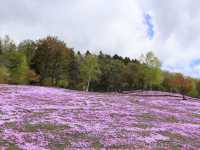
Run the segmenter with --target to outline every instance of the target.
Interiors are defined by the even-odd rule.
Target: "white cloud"
[[[153,41],[152,42],[152,46],[157,52],[160,57],[163,61],[164,68],[169,69],[173,71],[181,71],[187,75],[191,75],[199,78],[198,68],[190,65],[193,61],[199,59],[200,55],[199,46],[200,48],[200,30],[199,26],[200,20],[200,12],[197,6],[199,6],[200,2],[196,1],[184,0],[179,0],[175,1],[171,0],[165,1],[164,0],[158,1],[151,0],[147,2],[142,1],[142,5],[144,6],[145,11],[150,11],[153,18],[156,33]]]
[[[200,55],[199,46],[200,48],[200,11],[198,7],[200,2],[187,0],[159,0],[124,0],[126,1],[118,0],[57,0],[56,2],[52,0],[19,0],[21,1],[6,0],[0,6],[0,14],[1,20],[0,31],[0,35],[8,34],[16,40],[20,41],[27,38],[35,39],[49,35],[55,35],[66,41],[71,46],[78,50],[86,50],[88,49],[96,52],[100,50],[112,54],[117,53],[123,56],[136,57],[147,51],[152,50],[160,57],[163,63],[163,68],[175,71],[180,71],[188,75],[199,76],[199,67],[189,65],[195,60],[199,59]],[[147,26],[144,20],[144,15],[148,13],[151,15],[155,33],[154,38],[150,41],[147,35]]]

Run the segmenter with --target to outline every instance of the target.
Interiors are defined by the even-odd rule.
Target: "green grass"
[[[52,150],[65,150],[63,149],[68,148],[72,145],[71,144],[67,139],[65,140],[64,141],[64,142],[57,141],[51,140],[49,143],[49,148]]]
[[[200,143],[200,140],[198,139],[193,138],[185,136],[175,132],[166,131],[162,131],[159,133],[170,138],[170,144],[173,140],[174,145],[178,147],[180,147],[180,145],[185,144],[190,144],[194,145],[198,147],[200,146],[199,141]]]
[[[46,114],[43,112],[34,112],[30,115],[33,117],[40,117]]]
[[[62,125],[48,124],[47,124],[25,124],[25,127],[24,125],[25,132],[37,132],[39,130],[49,130],[47,131],[60,130],[64,129],[68,126]]]
[[[152,149],[155,150],[169,150],[167,149],[176,150],[182,150],[182,145],[181,144],[174,141],[162,141],[158,143],[157,143],[156,147]],[[163,147],[167,147],[168,148],[163,148]]]
[[[142,131],[138,132],[139,135],[143,137],[147,137],[151,135],[151,132],[149,131]]]
[[[84,133],[80,133],[78,132],[76,133],[75,133],[71,135],[73,139],[76,139],[74,140],[79,139],[86,139],[90,137],[86,134]]]
[[[158,120],[158,117],[156,115],[149,113],[144,113],[140,115],[137,115],[136,118],[140,121],[153,121]]]
[[[96,149],[100,149],[104,147],[104,146],[98,139],[94,139],[96,140],[91,144],[92,147]]]
[[[20,150],[16,144],[12,143],[11,143],[8,141],[0,139],[0,148],[3,147],[7,147],[7,150]]]
[[[4,125],[6,128],[10,128],[15,129],[17,128],[17,122],[7,122],[9,123],[5,123]]]
[[[8,150],[19,150],[19,148],[14,144],[10,144],[9,143]]]
[[[178,119],[174,116],[169,116],[171,117],[167,117],[166,120],[167,122],[174,123],[178,123]]]
[[[134,126],[138,127],[136,128],[146,129],[152,127],[150,125],[144,124],[138,124]]]
[[[173,133],[168,131],[164,131],[162,134],[165,136],[168,136],[171,140],[178,141],[182,143],[187,143],[191,142],[191,139],[187,137],[181,135],[181,134],[173,132]]]
[[[70,135],[69,135],[72,139],[72,141],[77,142],[75,141],[85,140],[89,141],[91,144],[90,146],[94,149],[100,149],[104,147],[104,145],[100,142],[99,137],[96,137],[96,136],[85,133],[81,133],[78,132],[74,133]]]

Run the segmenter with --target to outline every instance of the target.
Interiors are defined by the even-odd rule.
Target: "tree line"
[[[69,48],[64,41],[59,40],[58,38],[49,36],[35,41],[31,40],[25,40],[17,44],[7,36],[0,39],[0,83],[11,84],[26,84],[35,85],[52,86],[80,90],[106,92],[114,91],[145,90],[156,90],[172,92],[176,92],[195,97],[200,97],[200,80],[195,78],[187,77],[180,73],[173,73],[161,70],[161,62],[151,51],[137,59],[133,59],[126,57],[125,58],[117,55],[111,56],[100,51],[99,54],[93,54],[88,51],[85,53],[76,52],[73,48]]]

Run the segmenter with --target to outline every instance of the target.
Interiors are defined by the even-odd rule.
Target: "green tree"
[[[152,51],[149,52],[145,54],[147,55],[143,55],[143,53],[140,57],[140,62],[143,63],[152,68],[160,68],[161,67],[161,63],[158,57],[156,57]]]
[[[188,79],[188,82],[190,82],[191,86],[189,90],[188,90],[186,94],[193,97],[198,97],[197,85],[196,84],[197,80],[190,77],[186,78]]]
[[[196,83],[196,89],[198,93],[198,97],[200,97],[200,80],[197,80]]]
[[[113,91],[119,91],[119,92],[121,91],[123,87],[122,82],[122,78],[123,78],[122,74],[125,66],[123,62],[122,64],[122,61],[118,59],[115,59],[111,61],[110,68],[109,84],[109,89]]]
[[[1,37],[0,39],[0,55],[2,55],[3,51],[3,47]]]
[[[35,53],[35,55],[33,59],[34,64],[34,68],[36,68],[36,74],[37,72],[40,76],[40,83],[47,85],[57,86],[61,86],[64,87],[68,86],[68,79],[67,81],[68,73],[68,67],[70,56],[70,52],[72,49],[67,47],[65,43],[64,42],[59,40],[55,37],[47,37],[47,38],[39,40],[37,43],[37,47]]]
[[[9,78],[9,82],[15,84],[26,84],[28,80],[27,77],[28,70],[29,70],[25,55],[22,54],[22,53],[15,51],[11,51],[13,52],[9,52],[5,54],[5,56],[7,59],[6,67],[8,68],[9,74],[10,75]]]
[[[12,51],[16,51],[17,49],[15,42],[12,40],[11,39],[7,34],[2,40],[1,38],[1,53],[9,52]]]
[[[161,69],[161,63],[159,59],[159,58],[156,57],[153,52],[149,52],[144,56],[143,54],[140,58],[141,63],[145,64],[149,68],[144,68],[146,79],[147,77],[147,81],[148,89],[159,89],[163,79],[163,75]]]
[[[164,75],[163,79],[162,83],[161,83],[163,88],[164,88],[165,91],[174,92],[175,92],[175,87],[173,81],[174,83],[174,79],[175,77],[173,76],[175,75],[169,72],[163,72],[163,77]]]
[[[26,40],[22,42],[18,45],[18,51],[19,51],[25,54],[27,61],[28,65],[31,66],[32,64],[33,59],[35,55],[36,47],[36,45],[34,41],[30,40]]]
[[[128,63],[124,68],[122,71],[123,71],[122,76],[123,88],[127,90],[131,90],[136,89],[140,86],[138,85],[139,83],[139,65],[131,62],[132,63]]]
[[[93,88],[99,91],[109,91],[110,82],[109,84],[111,73],[111,56],[103,54],[101,51],[100,54],[98,56],[98,62],[100,67],[101,75],[99,76],[99,80],[94,83],[93,84]]]
[[[0,83],[7,83],[8,82],[9,74],[7,68],[4,66],[0,65]]]
[[[70,53],[70,57],[68,69],[68,76],[69,84],[69,88],[75,89],[79,83],[80,81],[80,69],[79,71],[80,67],[79,60],[79,56],[77,56],[75,55],[73,50],[71,50]]]
[[[86,91],[89,91],[90,89],[90,85],[91,81],[93,81],[98,80],[98,76],[99,77],[101,73],[99,64],[98,63],[97,57],[94,55],[89,54],[91,55],[86,55],[83,64],[81,64],[80,69],[80,71],[81,77],[85,86]]]

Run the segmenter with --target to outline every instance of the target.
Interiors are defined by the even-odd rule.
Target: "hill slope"
[[[97,149],[113,149],[117,148],[122,149],[163,149],[195,149],[200,148],[200,101],[193,99],[182,101],[180,95],[166,96],[170,93],[152,92],[147,92],[136,94],[131,93],[122,95],[113,93],[107,94],[79,92],[61,89],[26,86],[20,86],[0,85],[0,149],[8,148],[16,148],[28,150],[53,149],[58,149],[79,148],[88,149],[92,148]],[[141,96],[146,94],[156,95],[158,96]]]

